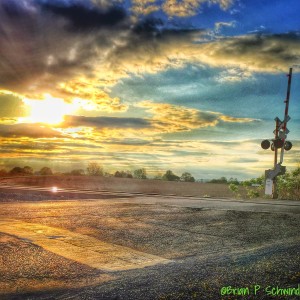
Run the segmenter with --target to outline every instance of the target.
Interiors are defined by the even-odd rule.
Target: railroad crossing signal
[[[286,127],[286,123],[291,119],[290,116],[286,116],[283,122],[277,117],[275,118],[276,124],[276,129],[272,132],[276,135],[274,139],[267,140],[263,140],[261,143],[261,147],[266,150],[270,148],[271,145],[271,151],[275,151],[275,149],[278,149],[284,147],[284,150],[289,151],[292,147],[292,143],[288,141],[285,141],[287,137],[287,135],[290,131]],[[285,125],[285,130],[283,130],[283,129]],[[273,142],[271,144],[270,140],[271,141]]]
[[[291,118],[288,114],[290,94],[291,83],[292,75],[292,68],[290,68],[288,76],[288,81],[287,96],[284,102],[286,105],[285,110],[285,114],[282,122],[278,117],[275,118],[276,126],[275,130],[273,131],[274,135],[275,135],[273,139],[266,139],[261,142],[261,147],[266,150],[270,148],[274,153],[274,169],[270,169],[265,171],[265,176],[266,180],[265,185],[265,194],[274,196],[272,197],[277,199],[276,182],[276,178],[277,176],[285,174],[286,170],[286,166],[282,166],[283,161],[284,151],[289,151],[292,147],[292,143],[286,140],[289,132],[288,128],[286,127],[287,123]],[[280,161],[281,162],[277,163],[278,150],[281,149],[280,157]]]
[[[271,139],[272,143],[268,140],[263,140],[261,143],[261,147],[265,150],[269,149],[271,146],[271,150],[274,151],[275,151],[275,148],[279,149],[283,147],[285,148],[283,149],[287,151],[291,150],[292,146],[292,143],[289,141],[285,141],[285,143],[282,139],[278,138],[280,139]]]

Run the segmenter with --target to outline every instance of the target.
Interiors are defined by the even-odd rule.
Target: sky
[[[260,149],[262,139],[272,139],[276,116],[283,120],[287,90],[287,74],[292,66],[293,72],[289,114],[291,118],[287,125],[290,132],[288,136],[294,147],[284,155],[284,164],[289,171],[300,165],[300,0],[130,0],[0,0],[0,169],[28,165],[37,170],[46,165],[57,172],[66,172],[79,168],[86,169],[89,162],[99,162],[107,172],[145,168],[151,177],[171,170],[178,175],[189,171],[196,179],[209,179],[224,176],[242,180],[260,176],[273,165],[273,151]]]

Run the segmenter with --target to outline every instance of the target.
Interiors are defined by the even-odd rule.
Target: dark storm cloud
[[[8,17],[13,18],[22,18],[23,16],[23,7],[22,3],[18,3],[17,1],[12,0],[10,1],[3,1],[2,3],[2,7],[3,11],[7,14]]]
[[[111,54],[115,57],[119,54],[124,60],[125,56],[121,53],[131,55],[131,53],[139,54],[140,51],[143,51],[146,57],[155,57],[155,56],[159,57],[163,46],[172,43],[173,41],[177,41],[179,46],[182,41],[188,42],[192,42],[193,37],[198,37],[206,31],[204,29],[184,28],[179,28],[175,26],[169,27],[167,25],[162,19],[149,17],[140,20],[132,26],[128,35],[126,43],[116,48]],[[163,55],[168,56],[168,52],[164,52]]]
[[[105,27],[113,27],[122,23],[127,17],[125,10],[119,6],[114,6],[110,7],[103,11],[98,7],[92,6],[88,6],[83,2],[77,2],[71,3],[67,6],[61,2],[48,2],[44,3],[41,3],[42,11],[47,13],[48,12],[64,18],[70,22],[70,29],[77,31],[84,30],[99,29]]]
[[[26,10],[24,6],[16,1],[10,1],[4,0],[0,2],[0,87],[9,87],[10,84],[15,85],[19,84],[20,82],[29,77],[34,77],[36,73],[42,72],[40,64],[36,64],[38,54],[33,48],[39,48],[39,44],[32,43],[33,35],[36,28],[35,23],[36,25],[35,17],[30,11]]]
[[[37,124],[24,124],[4,125],[0,124],[0,136],[9,138],[18,137],[40,138],[62,137],[61,133],[49,128],[41,126]]]
[[[135,64],[130,62],[130,54],[135,53],[136,48],[144,49],[146,43],[150,43],[148,49],[154,55],[157,48],[155,42],[159,37],[171,35],[168,33],[163,33],[160,27],[162,25],[161,21],[149,19],[133,24],[128,16],[120,6],[111,5],[104,8],[89,1],[42,1],[26,0],[22,1],[4,0],[0,2],[0,88],[11,90],[31,95],[50,91],[57,94],[57,83],[61,81],[65,82],[78,76],[97,78],[96,73],[100,71],[103,75],[109,70],[114,74],[118,70],[122,70],[120,74],[115,75],[117,79],[124,74],[122,64]],[[124,56],[121,55],[121,59],[115,60],[125,50]]]
[[[143,19],[136,23],[132,28],[132,35],[138,37],[147,38],[151,38],[159,36],[163,31],[162,32],[162,27],[164,24],[162,20],[157,18],[147,18],[143,20]]]
[[[176,24],[170,23],[172,25],[168,25],[161,19],[152,17],[148,17],[144,19],[141,19],[136,23],[132,26],[131,36],[136,37],[142,39],[147,39],[147,38],[151,40],[156,39],[163,39],[171,36],[176,37],[184,36],[189,35],[192,33],[203,33],[206,31],[203,29],[199,29],[187,26],[183,26],[179,27]]]
[[[152,124],[147,120],[140,118],[129,118],[107,117],[94,117],[74,116],[66,116],[63,125],[65,127],[77,127],[82,126],[98,128],[130,128],[137,129],[150,128]]]
[[[299,32],[294,32],[292,33],[267,35],[263,34],[251,35],[232,38],[227,38],[207,45],[204,48],[205,53],[209,53],[206,59],[211,60],[212,64],[217,64],[245,66],[256,71],[265,71],[270,72],[286,70],[287,66],[291,66],[300,62],[300,36]]]
[[[22,1],[4,0],[0,2],[0,88],[11,90],[37,98],[41,93],[50,92],[59,97],[68,97],[68,91],[58,88],[57,84],[80,76],[95,80],[99,78],[105,82],[114,82],[130,73],[135,73],[139,69],[156,69],[160,65],[164,68],[166,61],[168,64],[168,44],[173,43],[171,47],[181,41],[190,42],[192,34],[200,31],[165,29],[165,25],[161,20],[148,18],[134,23],[119,5],[112,4],[107,7],[96,5],[91,1],[43,1],[26,0]],[[165,62],[160,61],[165,58]],[[110,78],[105,74],[110,74]]]
[[[53,2],[45,2],[30,0],[19,1],[9,0],[2,0],[0,4],[0,88],[21,92],[29,92],[54,90],[58,81],[71,79],[78,74],[92,77],[95,67],[94,60],[98,59],[99,51],[106,51],[113,46],[114,40],[122,30],[119,25],[128,19],[124,11],[119,7],[111,6],[105,9],[94,5],[89,1]]]

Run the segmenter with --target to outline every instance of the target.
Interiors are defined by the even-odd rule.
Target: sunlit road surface
[[[77,195],[90,195],[90,199],[82,199],[50,201],[18,201],[0,202],[0,299],[231,299],[220,296],[220,289],[224,286],[278,285],[295,287],[300,281],[300,202],[264,200],[238,201],[227,199],[209,199],[171,196],[122,194],[97,191],[84,191],[72,190]],[[40,188],[1,186],[0,191],[18,191],[23,194],[34,191],[44,191]],[[269,299],[263,291],[250,299]],[[70,188],[66,191],[58,189],[55,193],[71,193]]]
[[[0,222],[0,228],[1,232],[16,236],[41,247],[46,250],[91,267],[107,271],[117,271],[140,268],[160,263],[167,263],[168,260],[152,255],[144,253],[128,248],[109,243],[104,242],[89,236],[76,233],[63,229],[43,225],[39,224],[19,221],[11,219],[2,219]]]

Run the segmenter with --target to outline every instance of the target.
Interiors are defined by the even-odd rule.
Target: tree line
[[[8,171],[4,169],[0,169],[0,176],[11,176],[46,175],[54,175],[58,174],[61,175],[84,176],[86,175],[91,176],[103,176],[108,177],[127,178],[144,179],[148,179],[147,172],[145,168],[140,168],[133,171],[125,170],[117,170],[112,174],[104,171],[102,166],[96,162],[90,162],[87,167],[86,170],[82,169],[75,169],[65,173],[54,173],[51,168],[47,167],[43,167],[38,171],[34,171],[32,167],[28,166],[21,167],[17,166]],[[195,182],[195,178],[189,172],[185,172],[180,176],[176,175],[173,171],[168,170],[162,175],[158,175],[153,178],[159,180],[174,181]]]
[[[33,168],[29,166],[27,166],[21,167],[17,166],[8,171],[4,169],[0,169],[0,176],[15,176],[34,175],[53,175],[51,168],[47,167],[43,167],[38,171],[34,172]]]

